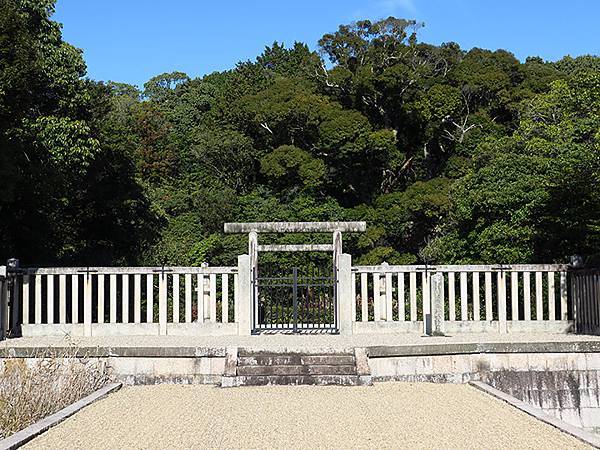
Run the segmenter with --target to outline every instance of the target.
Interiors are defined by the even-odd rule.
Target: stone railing
[[[572,329],[573,310],[568,288],[570,282],[568,268],[564,265],[480,265],[398,266],[384,264],[377,266],[356,266],[352,268],[354,296],[353,310],[354,332],[393,332],[400,331],[431,332],[432,305],[438,305],[438,320],[443,320],[445,332],[478,332],[491,331],[504,332],[531,331],[566,332]],[[437,285],[432,290],[432,277],[436,274]]]
[[[90,336],[107,335],[134,335],[237,334],[238,282],[238,267],[96,267],[34,268],[20,269],[14,280],[12,321],[21,325],[22,336],[64,334]]]

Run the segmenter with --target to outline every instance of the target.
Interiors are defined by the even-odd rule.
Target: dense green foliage
[[[435,46],[417,41],[418,23],[393,18],[349,24],[321,37],[318,54],[299,42],[288,48],[275,42],[253,61],[239,63],[231,70],[194,79],[179,71],[158,75],[147,82],[142,91],[131,85],[87,80],[81,52],[62,40],[59,25],[51,20],[54,0],[0,0],[0,252],[0,257],[18,256],[30,264],[200,264],[230,264],[245,247],[244,237],[223,235],[224,221],[335,220],[367,220],[368,232],[346,238],[346,247],[360,263],[471,262],[515,263],[564,261],[571,254],[597,255],[600,247],[600,58],[589,56],[546,62],[534,57],[522,63],[506,50],[461,49],[454,42]]]

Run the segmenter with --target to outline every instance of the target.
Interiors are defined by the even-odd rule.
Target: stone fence
[[[489,332],[503,333],[534,332],[564,333],[573,332],[600,333],[600,274],[595,272],[588,276],[565,265],[402,265],[352,266],[350,255],[340,255],[336,279],[338,330],[343,334],[388,333],[410,332],[431,334]],[[83,267],[13,269],[7,275],[5,266],[0,267],[0,336],[78,335],[84,336],[122,335],[247,335],[251,333],[254,302],[250,255],[240,255],[236,267]]]
[[[12,278],[10,313],[5,300],[3,317],[11,324],[11,329],[15,331],[19,328],[21,336],[50,335],[100,336],[105,335],[221,335],[238,333],[238,267],[205,267],[77,267],[20,269]]]
[[[568,292],[569,274],[567,265],[467,265],[409,266],[384,264],[379,266],[356,266],[352,268],[356,302],[354,331],[360,333],[409,331],[430,333],[483,332],[491,331],[498,332],[563,332],[572,331],[573,320],[573,310]]]

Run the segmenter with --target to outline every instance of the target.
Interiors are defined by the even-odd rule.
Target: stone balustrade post
[[[341,254],[339,258],[339,263],[337,275],[337,297],[338,319],[338,325],[340,334],[345,335],[351,335],[353,331],[352,302],[354,301],[352,297],[352,281],[353,279],[351,269],[351,255],[347,254]]]
[[[237,307],[234,309],[237,311],[236,318],[238,325],[238,335],[250,335],[252,330],[253,301],[252,272],[250,255],[238,255],[238,282],[237,286],[238,290],[238,294],[236,297]]]
[[[444,335],[444,277],[443,273],[436,273],[430,276],[431,284],[431,310],[429,315],[429,326],[425,328],[428,335]]]

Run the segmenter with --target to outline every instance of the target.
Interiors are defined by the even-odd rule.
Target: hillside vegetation
[[[359,263],[493,263],[559,262],[574,254],[592,255],[600,252],[600,57],[585,56],[548,63],[534,56],[521,63],[508,50],[464,49],[451,42],[437,46],[418,41],[419,23],[391,17],[377,22],[358,21],[323,35],[315,52],[302,42],[288,46],[275,42],[254,60],[236,63],[230,70],[193,78],[177,71],[153,76],[141,90],[131,85],[87,79],[83,53],[62,40],[59,24],[51,20],[53,0],[2,0],[0,10],[0,258],[19,257],[26,264],[106,264],[231,264],[246,247],[245,237],[222,234],[224,221],[366,220],[369,228],[365,234],[345,237],[345,248]]]

